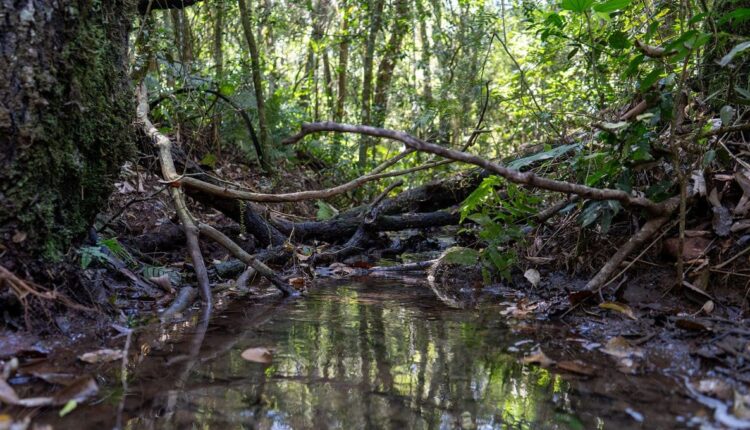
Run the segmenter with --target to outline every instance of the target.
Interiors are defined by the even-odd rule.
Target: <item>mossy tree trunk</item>
[[[104,207],[120,168],[132,152],[134,105],[132,89],[127,74],[127,55],[128,35],[136,4],[127,0],[0,0],[0,249],[0,264],[20,271],[27,262],[62,258],[86,232],[97,213]]]

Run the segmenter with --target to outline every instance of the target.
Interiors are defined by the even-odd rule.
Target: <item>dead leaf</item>
[[[56,393],[52,399],[52,404],[58,406],[63,405],[73,400],[79,403],[81,403],[94,396],[98,393],[99,388],[94,379],[90,376],[83,376]]]
[[[172,285],[172,282],[168,274],[164,273],[166,274],[160,275],[162,276],[148,278],[148,280],[156,285],[161,288],[168,293],[174,293],[174,289]]]
[[[703,237],[686,237],[684,241],[683,252],[683,260],[693,260],[699,258],[704,255],[711,243],[710,239]],[[673,237],[665,240],[664,247],[668,255],[677,260],[679,245],[679,238]]]
[[[125,181],[121,182],[117,182],[114,184],[120,194],[127,194],[135,192],[136,190],[128,181]]]
[[[525,271],[524,275],[525,279],[527,279],[532,286],[533,287],[537,287],[541,279],[540,273],[535,269],[532,268]]]
[[[714,378],[707,378],[699,381],[696,387],[695,385],[696,390],[703,394],[713,397],[719,398],[723,400],[728,400],[732,398],[733,394],[732,387],[726,382],[720,379]]]
[[[14,389],[4,380],[0,378],[0,402],[4,403],[8,405],[13,405],[18,404],[19,398],[16,393]]]
[[[272,352],[268,348],[262,347],[257,347],[251,348],[245,350],[241,353],[241,357],[245,360],[253,362],[262,363],[266,364],[271,363],[272,359]]]
[[[356,273],[356,269],[353,268],[341,263],[334,263],[329,266],[329,268],[333,274],[341,276],[347,276]]]
[[[595,370],[590,366],[579,360],[574,360],[572,361],[561,361],[557,363],[556,367],[559,369],[585,376],[591,376],[595,374]]]
[[[705,196],[707,192],[705,179],[701,170],[696,170],[691,173],[691,179],[693,182],[693,193],[700,196]]]
[[[537,364],[546,368],[556,363],[551,359],[539,348],[537,348],[528,355],[522,358],[521,361],[524,364]]]
[[[744,420],[750,420],[750,395],[744,395],[738,392],[739,391],[734,391],[734,400],[733,404],[732,413],[737,417]]]
[[[568,298],[571,305],[574,306],[586,300],[594,295],[594,292],[589,290],[583,290],[579,291],[576,291],[569,294]]]
[[[288,279],[288,281],[292,286],[297,287],[304,287],[305,285],[305,278],[301,277],[293,277]]]
[[[12,241],[17,244],[22,242],[26,240],[27,236],[27,233],[23,231],[20,231],[16,230],[12,238]]]
[[[603,309],[612,310],[621,313],[627,317],[633,320],[638,320],[634,313],[632,309],[627,305],[621,303],[613,302],[604,302],[599,305],[599,308]]]
[[[123,356],[123,350],[106,349],[102,349],[97,351],[85,353],[79,356],[79,360],[88,363],[92,364],[109,362],[119,360],[121,360]]]
[[[640,348],[634,347],[624,338],[620,336],[616,336],[611,338],[607,343],[604,348],[600,348],[600,351],[604,353],[618,358],[637,357],[643,357],[643,352]]]
[[[697,321],[691,319],[682,318],[675,320],[675,325],[679,328],[684,330],[695,331],[710,331],[710,328],[703,324]]]

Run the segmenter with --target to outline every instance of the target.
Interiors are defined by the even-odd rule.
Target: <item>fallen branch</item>
[[[300,294],[296,290],[284,281],[271,269],[262,262],[243,250],[240,246],[216,229],[204,223],[199,223],[198,227],[201,233],[210,238],[221,245],[241,261],[254,269],[260,274],[266,278],[285,295],[290,296],[295,296]]]
[[[434,154],[450,159],[476,165],[502,177],[511,182],[519,184],[567,194],[576,194],[582,197],[594,200],[616,200],[625,206],[642,208],[656,215],[663,215],[666,209],[663,204],[656,203],[646,198],[633,196],[625,191],[610,189],[600,189],[578,184],[541,177],[532,172],[522,172],[509,168],[475,155],[429,143],[403,132],[361,125],[353,125],[330,122],[303,123],[301,132],[285,140],[283,144],[292,144],[298,142],[307,135],[322,132],[332,132],[353,133],[376,137],[387,138],[401,142],[411,149]]]
[[[652,219],[645,223],[641,229],[634,235],[622,246],[618,250],[586,285],[585,290],[593,292],[602,287],[629,255],[642,245],[658,232],[661,227],[666,224],[669,219],[668,215]]]

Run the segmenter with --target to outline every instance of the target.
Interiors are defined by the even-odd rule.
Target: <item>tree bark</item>
[[[102,2],[95,0],[33,0],[21,2],[3,2],[0,25],[0,199],[0,263],[10,269],[44,257],[58,259],[68,252],[70,246],[84,235],[99,210],[104,206],[123,162],[133,154],[133,135],[131,129],[133,96],[126,71],[128,32],[135,11],[132,2],[121,0]]]
[[[269,131],[265,110],[265,104],[261,70],[260,57],[252,26],[251,8],[248,8],[244,0],[238,0],[240,12],[241,22],[249,49],[251,58],[252,77],[253,81],[258,115],[259,129],[259,136],[264,154],[271,154],[271,149]],[[271,170],[271,165],[264,160],[264,169]]]

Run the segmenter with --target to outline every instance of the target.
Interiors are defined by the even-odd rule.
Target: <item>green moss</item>
[[[10,225],[29,234],[23,245],[27,253],[57,260],[64,255],[72,242],[83,236],[96,215],[105,205],[121,165],[134,154],[132,121],[133,113],[133,94],[127,78],[124,57],[127,38],[129,6],[122,1],[106,2],[90,0],[75,2],[79,8],[68,7],[55,13],[64,15],[65,25],[54,29],[65,42],[52,67],[34,69],[34,81],[40,87],[38,93],[45,100],[36,100],[45,105],[37,123],[22,130],[19,142],[31,142],[27,147],[21,143],[9,174],[2,175],[13,179],[13,186],[3,191],[14,207],[2,209],[8,213],[0,214],[0,224]],[[13,220],[3,219],[10,212]]]

